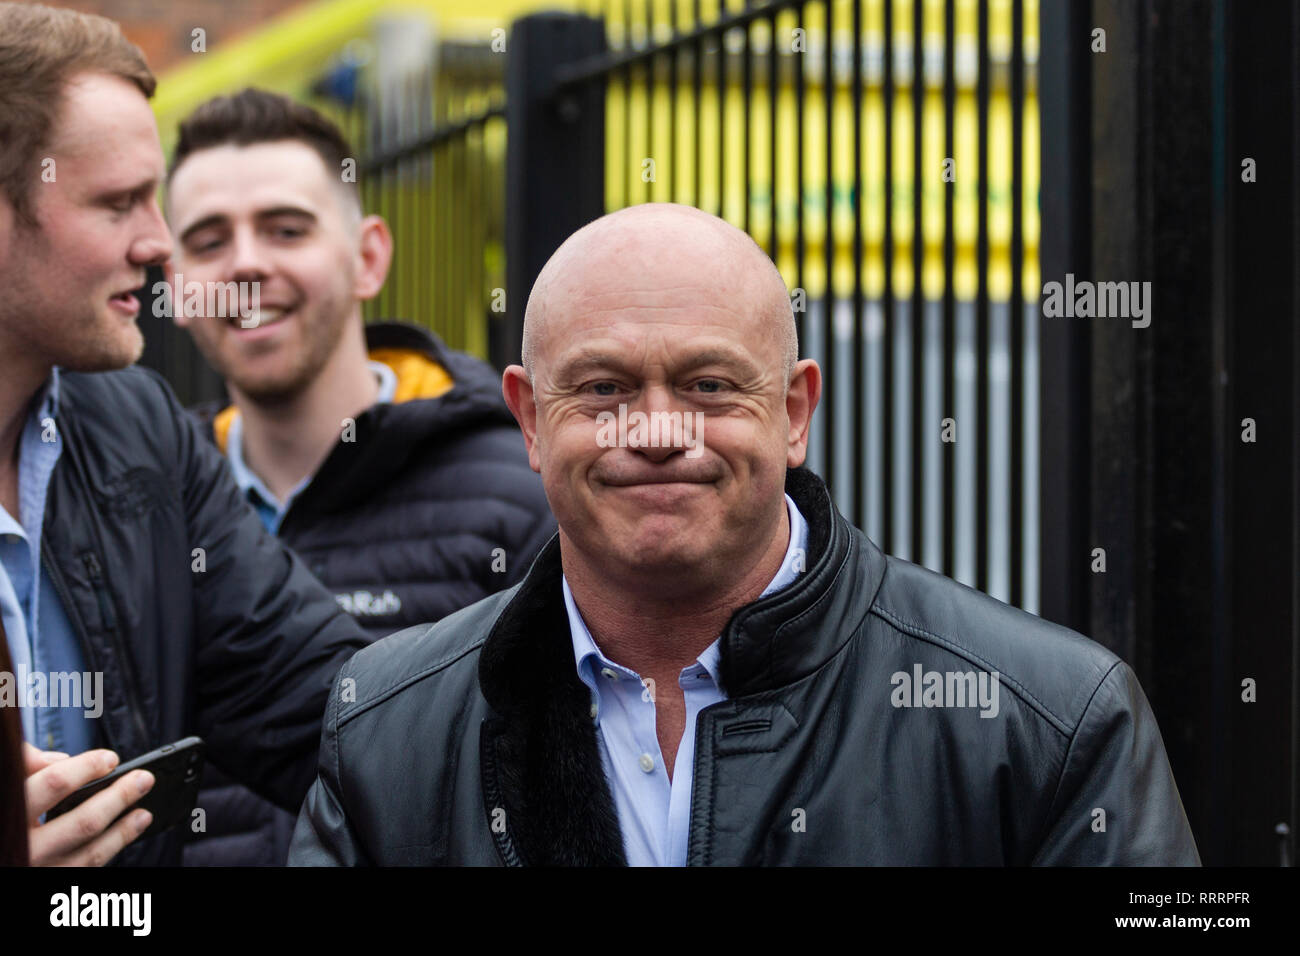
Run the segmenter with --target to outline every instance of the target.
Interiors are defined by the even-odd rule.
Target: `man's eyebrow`
[[[160,181],[159,177],[151,177],[133,184],[121,187],[111,187],[101,190],[95,198],[99,201],[124,197],[146,196],[157,189]]]
[[[675,373],[685,373],[709,365],[727,366],[743,374],[753,375],[758,371],[757,366],[747,357],[738,351],[722,348],[707,348],[686,358],[674,366]],[[626,354],[599,350],[585,350],[559,365],[556,378],[571,379],[588,372],[613,368],[618,369],[623,367],[626,361]]]
[[[317,218],[311,211],[300,207],[286,205],[260,210],[255,213],[255,218],[261,220],[290,216],[307,219],[314,223]],[[204,217],[186,228],[179,236],[181,243],[186,242],[190,236],[196,232],[209,227],[225,224],[229,219],[224,213],[215,213]]]
[[[266,219],[287,216],[294,216],[308,219],[315,223],[317,218],[314,212],[301,207],[289,205],[284,205],[260,210],[255,213],[255,219]]]

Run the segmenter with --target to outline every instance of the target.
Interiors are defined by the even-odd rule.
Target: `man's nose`
[[[653,461],[660,462],[687,449],[686,418],[690,413],[674,400],[671,389],[661,385],[655,385],[644,389],[641,400],[628,410],[644,412],[646,432],[640,446],[633,449]]]
[[[171,236],[165,220],[155,200],[151,200],[149,204],[147,228],[133,243],[127,256],[134,265],[146,267],[163,265],[170,259],[173,247]]]
[[[268,271],[260,245],[250,231],[241,229],[235,232],[231,239],[230,279],[237,281],[253,281],[265,277]]]

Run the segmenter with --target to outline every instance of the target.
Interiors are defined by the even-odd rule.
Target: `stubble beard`
[[[259,405],[273,408],[291,404],[308,388],[340,345],[347,320],[346,314],[311,330],[303,324],[305,347],[285,373],[262,377],[241,376],[236,368],[222,370],[223,376],[251,401]],[[301,322],[304,314],[300,313],[296,320]],[[217,363],[209,356],[210,363],[216,367]]]
[[[0,326],[31,355],[48,364],[76,372],[101,372],[125,368],[135,363],[142,355],[144,343],[143,336],[135,320],[131,320],[129,327],[115,328],[126,320],[99,312],[92,303],[59,303],[56,307],[67,312],[62,315],[50,313],[46,297],[27,276],[31,273],[21,261],[2,278],[7,304],[0,306]]]

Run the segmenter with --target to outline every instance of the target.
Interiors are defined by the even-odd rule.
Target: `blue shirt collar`
[[[58,415],[60,387],[59,368],[55,365],[51,370],[50,375],[42,389],[37,393],[37,397],[33,406],[38,421],[46,417],[54,418]]]
[[[231,423],[226,442],[226,455],[237,485],[246,496],[251,491],[278,517],[282,517],[294,497],[303,491],[310,482],[311,476],[304,478],[288,495],[284,503],[279,502],[262,481],[247,465],[242,454],[242,415],[236,414]],[[378,379],[380,389],[375,404],[391,403],[396,396],[397,380],[394,370],[384,363],[371,360],[367,363]]]

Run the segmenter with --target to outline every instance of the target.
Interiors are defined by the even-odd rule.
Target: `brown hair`
[[[356,157],[350,144],[337,126],[318,111],[286,96],[255,88],[247,88],[237,94],[213,98],[200,105],[180,124],[177,144],[167,176],[169,183],[180,165],[192,154],[201,150],[229,144],[241,146],[289,140],[303,143],[318,153],[332,177],[338,175],[344,161]],[[360,195],[354,180],[346,183],[340,178],[340,183],[346,185],[360,208]]]
[[[0,145],[0,190],[7,196],[20,220],[35,225],[30,206],[30,189],[39,168],[37,157],[49,144],[50,132],[63,100],[63,88],[72,77],[83,72],[99,72],[117,76],[135,84],[148,99],[157,84],[140,50],[126,39],[115,22],[99,16],[34,4],[0,2]]]

